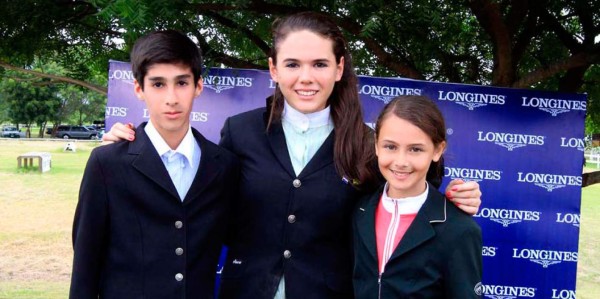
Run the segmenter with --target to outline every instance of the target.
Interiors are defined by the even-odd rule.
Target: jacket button
[[[295,223],[296,221],[296,216],[294,215],[289,215],[288,218],[288,222],[291,223]]]
[[[182,281],[183,279],[183,275],[181,273],[177,273],[175,276],[175,279],[178,281]]]
[[[294,179],[293,181],[293,185],[295,188],[299,188],[301,185],[301,181],[298,179]]]
[[[183,223],[181,221],[177,221],[175,222],[175,226],[177,229],[181,229],[183,227]]]
[[[175,254],[179,256],[183,254],[184,250],[181,248],[176,248],[175,253]]]
[[[289,250],[285,250],[283,256],[284,254],[284,258],[288,259],[291,258],[291,252]]]

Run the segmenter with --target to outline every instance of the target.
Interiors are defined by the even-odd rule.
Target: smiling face
[[[327,101],[333,90],[335,83],[342,78],[344,61],[343,56],[337,64],[333,50],[333,41],[307,30],[289,32],[286,38],[277,45],[277,62],[269,57],[269,68],[272,79],[279,84],[280,89],[288,104],[297,110],[305,114],[319,111],[327,107]]]
[[[429,167],[432,161],[437,162],[440,158],[445,147],[445,142],[443,142],[436,147],[433,143],[432,139],[422,130],[411,123],[392,114],[383,119],[380,130],[377,137],[375,148],[378,160],[379,169],[389,184],[388,195],[393,198],[397,198],[412,197],[425,192],[426,177]]]
[[[159,63],[149,66],[143,81],[144,86],[142,87],[136,79],[134,85],[134,90],[137,97],[141,100],[145,101],[151,121],[159,133],[168,144],[170,140],[178,140],[177,144],[183,139],[189,127],[189,118],[192,108],[194,98],[200,94],[203,88],[201,79],[194,83],[194,77],[190,67],[180,64]]]

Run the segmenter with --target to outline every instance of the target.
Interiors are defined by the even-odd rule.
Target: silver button
[[[296,221],[296,216],[294,215],[289,215],[288,218],[288,222],[291,223],[295,223]]]
[[[289,259],[291,256],[291,252],[289,250],[285,250],[283,256],[284,254],[284,258]]]
[[[176,248],[175,252],[177,256],[178,255],[179,256],[183,254],[184,250],[181,248]]]
[[[293,182],[293,185],[295,188],[299,188],[301,185],[301,181],[299,179],[295,179]]]
[[[183,223],[181,221],[177,221],[175,222],[175,226],[177,229],[181,229],[183,227]]]
[[[183,279],[183,274],[179,273],[178,272],[175,276],[175,279],[178,281],[182,281]]]

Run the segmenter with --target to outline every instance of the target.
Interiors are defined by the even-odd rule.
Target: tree
[[[440,1],[418,0],[367,1],[259,0],[242,1],[238,0],[191,1],[177,0],[57,0],[53,1],[24,0],[0,2],[0,10],[8,13],[0,22],[0,65],[26,70],[35,57],[54,56],[69,73],[51,80],[73,79],[72,83],[83,86],[96,74],[106,75],[108,59],[128,60],[129,48],[137,37],[152,30],[168,28],[180,30],[194,37],[203,50],[207,66],[265,69],[270,49],[270,24],[278,16],[305,10],[319,11],[334,18],[349,39],[355,65],[359,74],[379,76],[399,76],[416,79],[522,88],[534,88],[554,91],[587,93],[589,97],[587,127],[591,130],[600,127],[600,91],[597,87],[600,59],[600,1],[586,0],[563,1],[559,0],[452,0]],[[103,86],[97,82],[86,88]]]
[[[202,47],[209,64],[236,67],[266,68],[266,58],[269,53],[269,27],[275,17],[302,10],[316,10],[332,16],[347,33],[352,45],[359,73],[381,76],[394,76],[450,82],[485,84],[508,87],[529,88],[541,87],[568,92],[582,91],[585,75],[590,68],[600,62],[600,43],[595,40],[600,33],[600,3],[596,1],[575,0],[569,2],[554,0],[530,1],[503,0],[437,1],[261,1],[174,1],[152,0],[37,1],[28,0],[19,2],[5,1],[2,8],[10,14],[3,22],[7,30],[0,47],[2,61],[27,63],[34,57],[50,50],[62,53],[61,60],[72,70],[77,68],[76,77],[83,78],[93,68],[104,68],[108,59],[125,59],[132,42],[143,33],[162,28],[172,28],[184,31],[194,36]],[[72,55],[76,46],[89,50],[91,56]],[[95,61],[85,68],[84,61]]]
[[[30,129],[32,124],[36,124],[41,128],[39,136],[43,136],[43,128],[57,106],[59,101],[56,95],[56,88],[45,86],[41,86],[34,83],[23,81],[8,80],[4,82],[3,90],[4,95],[7,100],[9,116],[13,123],[18,124],[25,124],[27,128],[27,136],[31,137]]]
[[[49,121],[53,123],[55,128],[63,122],[76,123],[90,122],[103,118],[106,97],[102,94],[76,85],[68,85],[61,81],[51,80],[67,72],[55,62],[49,62],[45,63],[39,60],[35,60],[30,69],[24,72],[7,71],[0,87],[4,92],[0,96],[0,105],[6,105],[6,114],[16,123],[24,123],[29,127],[33,122],[40,126],[39,137],[43,137],[46,124]],[[44,73],[42,77],[35,76],[34,73]]]
[[[3,1],[0,6],[7,16],[1,20],[0,66],[24,69],[36,57],[54,55],[71,74],[51,80],[69,80],[74,84],[86,85],[91,74],[100,72],[106,74],[108,59],[126,60],[132,42],[142,34],[155,29],[175,28],[193,35],[204,50],[208,65],[219,65],[244,68],[266,68],[266,58],[269,53],[269,29],[274,17],[303,10],[318,10],[335,18],[350,38],[358,73],[379,76],[400,76],[417,79],[523,88],[538,88],[568,92],[588,92],[592,103],[599,95],[588,91],[591,71],[600,62],[600,2],[588,0],[561,1],[557,0],[529,1],[525,0],[413,1],[266,1],[262,0],[242,1],[223,0],[206,3],[202,1],[127,0],[53,1],[24,0],[20,1]],[[87,84],[86,88],[93,89],[102,85]]]

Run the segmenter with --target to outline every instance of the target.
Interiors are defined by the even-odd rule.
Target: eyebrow
[[[325,58],[319,58],[311,61],[312,62],[318,62],[322,63],[326,62],[330,62],[331,61]],[[291,58],[287,58],[282,61],[283,62],[296,62],[300,61],[299,59]]]
[[[407,144],[407,146],[425,146],[425,143],[409,143],[411,144]],[[382,139],[381,140],[381,141],[395,144],[396,145],[398,145],[398,143],[392,140],[388,139],[384,139],[386,138]]]
[[[184,75],[179,75],[175,77],[175,80],[188,79],[192,77],[192,75],[190,74],[182,74]],[[165,77],[157,76],[155,77],[149,77],[148,80],[151,81],[163,81],[167,79]]]

